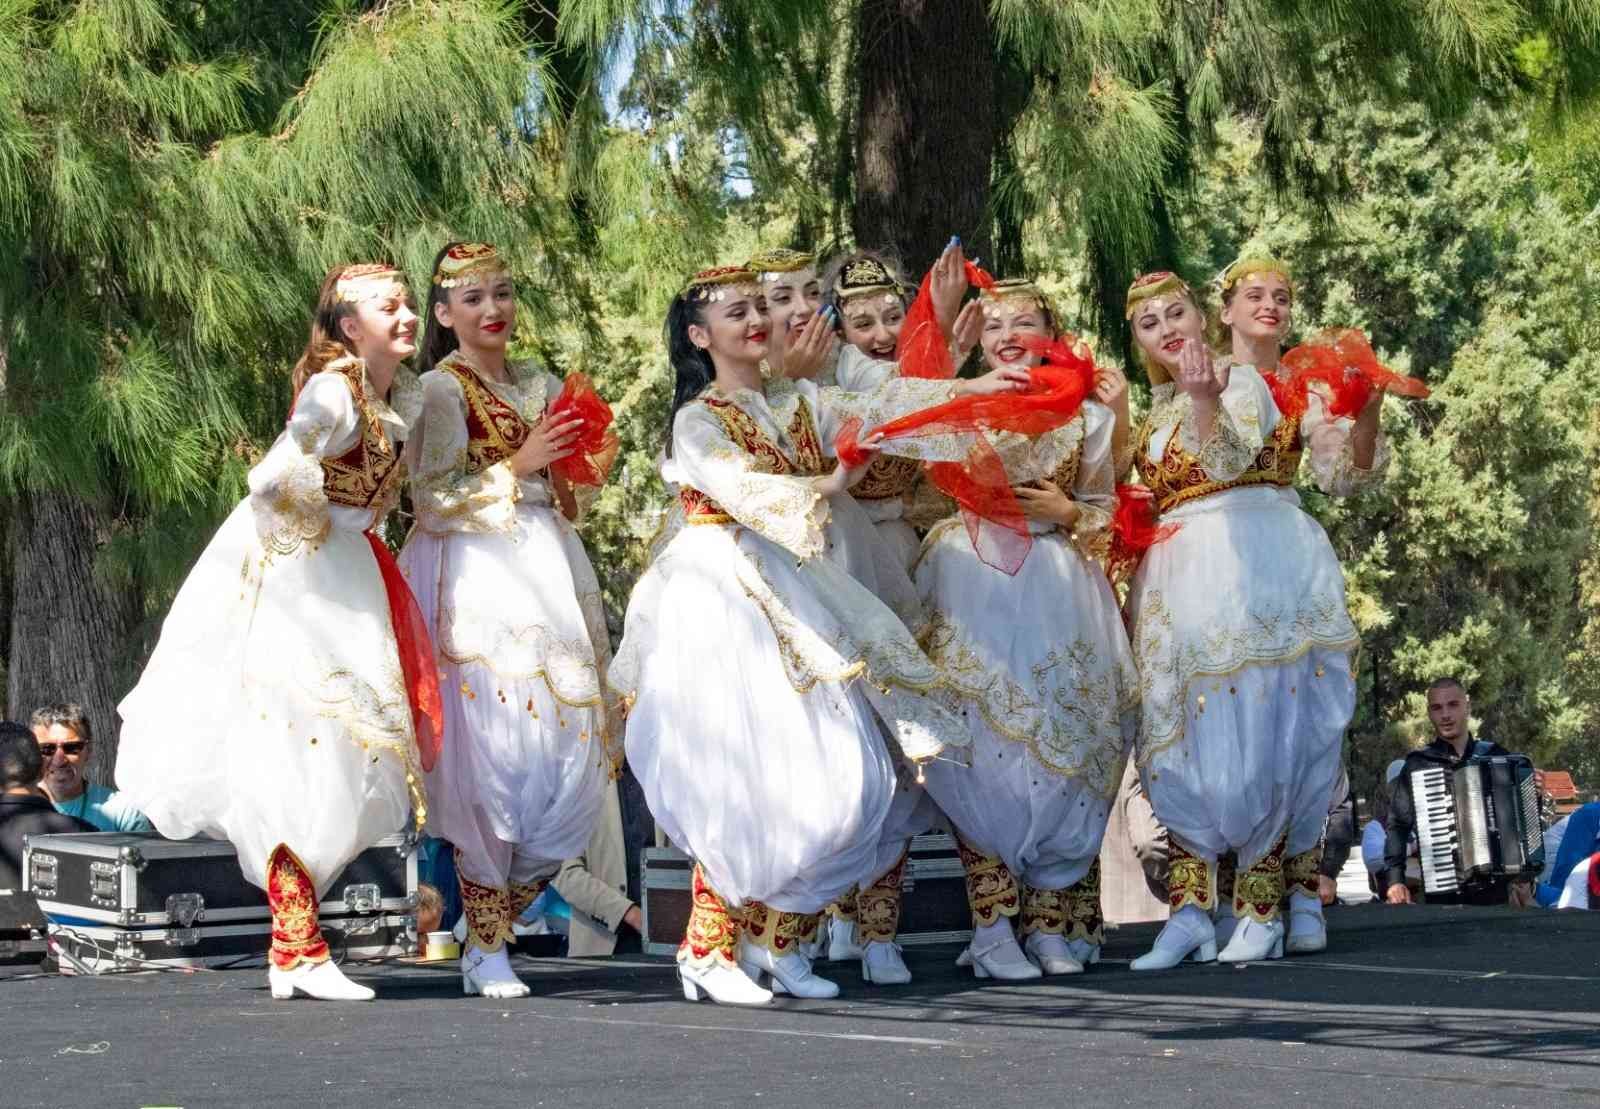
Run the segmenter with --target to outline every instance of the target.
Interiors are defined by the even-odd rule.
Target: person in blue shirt
[[[1535,899],[1540,906],[1589,908],[1589,898],[1581,896],[1589,891],[1582,886],[1590,871],[1593,857],[1600,852],[1600,801],[1582,806],[1567,817],[1559,846],[1544,878],[1536,888]],[[1570,884],[1577,887],[1562,906],[1563,893]],[[1577,882],[1573,882],[1574,870],[1580,871]]]
[[[85,821],[99,831],[152,832],[152,826],[145,816],[126,802],[112,788],[89,781],[86,775],[92,743],[92,730],[88,717],[80,705],[61,702],[35,710],[30,722],[44,765],[44,776],[40,784],[58,811]]]

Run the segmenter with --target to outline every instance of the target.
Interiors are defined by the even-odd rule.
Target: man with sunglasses
[[[152,826],[145,816],[121,799],[120,795],[109,787],[90,782],[86,777],[92,736],[90,723],[82,707],[71,702],[42,707],[32,714],[31,724],[45,769],[40,784],[59,812],[81,819],[101,831],[152,832]]]

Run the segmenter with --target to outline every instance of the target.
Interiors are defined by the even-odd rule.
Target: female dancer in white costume
[[[1204,341],[1202,314],[1188,286],[1162,271],[1136,279],[1128,294],[1127,317],[1154,384],[1152,407],[1136,440],[1136,460],[1163,521],[1178,529],[1148,551],[1133,581],[1127,605],[1144,691],[1138,760],[1155,816],[1171,833],[1170,918],[1151,951],[1132,963],[1137,970],[1172,967],[1191,954],[1202,960],[1217,957],[1216,859],[1232,850],[1238,861],[1232,908],[1238,923],[1219,958],[1231,962],[1281,956],[1284,857],[1315,846],[1338,767],[1342,736],[1354,708],[1357,634],[1347,612],[1341,568],[1321,527],[1301,510],[1293,485],[1303,450],[1309,449],[1316,483],[1331,495],[1347,495],[1376,483],[1388,463],[1378,425],[1379,392],[1357,419],[1332,419],[1317,391],[1300,421],[1282,420],[1271,389],[1253,365],[1214,358]],[[1287,303],[1262,314],[1287,323]]]
[[[422,413],[406,451],[413,478],[416,524],[400,558],[433,634],[448,729],[454,742],[427,779],[434,833],[453,843],[468,935],[461,962],[464,992],[496,998],[524,997],[530,990],[512,971],[505,946],[515,921],[566,859],[582,854],[597,819],[610,766],[607,716],[601,684],[610,649],[597,579],[563,507],[574,512],[571,489],[547,467],[570,454],[579,424],[547,410],[562,388],[559,380],[537,365],[506,361],[516,315],[515,289],[503,259],[488,243],[451,243],[436,258],[423,353]]]
[[[1078,972],[1097,957],[1101,940],[1098,851],[1137,725],[1138,677],[1115,598],[1102,567],[1114,503],[1113,412],[1098,402],[1085,401],[1079,414],[1059,429],[1031,438],[1008,433],[989,433],[1029,521],[1032,545],[1015,576],[981,562],[960,518],[948,519],[929,532],[914,578],[933,622],[923,641],[974,734],[973,765],[959,772],[938,764],[927,769],[927,788],[956,828],[976,934],[959,961],[983,978],[1017,979]],[[1025,343],[1059,337],[1045,293],[1028,281],[1005,281],[981,294],[983,357],[992,368],[1027,368],[1040,361]],[[1020,949],[1010,919],[1020,913],[1025,950]]]
[[[412,697],[396,632],[383,562],[403,590],[392,560],[373,532],[396,502],[402,474],[395,444],[406,426],[388,403],[399,362],[414,352],[417,323],[401,274],[390,266],[365,264],[333,271],[323,283],[305,353],[295,368],[296,397],[284,431],[249,476],[249,493],[221,527],[180,589],[140,682],[118,707],[123,720],[116,777],[128,801],[148,815],[160,834],[177,840],[202,835],[231,840],[246,878],[266,891],[273,916],[268,982],[272,996],[370,1001],[374,992],[347,979],[334,964],[318,924],[319,897],[359,853],[405,825],[410,810],[420,825],[425,817]],[[187,722],[180,738],[172,728],[174,711]]]
[[[835,539],[832,516],[845,505],[850,474],[830,461],[842,417],[839,393],[802,381],[760,376],[771,328],[756,275],[743,266],[698,273],[674,300],[665,331],[677,379],[666,477],[678,488],[687,521],[637,583],[609,681],[629,702],[627,756],[662,830],[695,859],[692,915],[677,959],[686,997],[763,1005],[771,996],[752,979],[771,977],[776,988],[804,996],[833,997],[838,987],[816,976],[798,948],[816,930],[817,911],[866,872],[891,802],[896,780],[886,737],[915,758],[966,745],[965,728],[925,694],[939,679],[903,623],[824,552]],[[957,390],[1010,388],[1009,381],[993,378],[978,382],[896,382],[887,388],[906,412],[948,400]]]

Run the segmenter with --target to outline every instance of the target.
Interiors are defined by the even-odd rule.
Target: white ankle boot
[[[1024,946],[1027,957],[1045,976],[1080,974],[1084,969],[1083,964],[1073,956],[1067,941],[1059,935],[1049,933],[1037,932],[1027,936]]]
[[[1158,936],[1150,952],[1134,960],[1129,966],[1136,971],[1169,969],[1178,965],[1192,954],[1196,962],[1207,962],[1217,959],[1215,932],[1210,916],[1193,905],[1188,905],[1171,917]]]
[[[280,1000],[291,999],[297,992],[314,999],[341,1001],[372,1001],[375,996],[374,990],[350,981],[335,963],[329,960],[317,963],[302,963],[289,971],[281,970],[274,966],[269,968],[269,987],[272,998]]]
[[[869,941],[864,946],[862,960],[862,972],[864,981],[869,984],[888,985],[901,985],[911,983],[912,976],[903,959],[900,945],[891,941]]]
[[[1074,939],[1067,942],[1068,949],[1073,958],[1085,968],[1100,961],[1101,946],[1084,939]]]
[[[469,945],[463,953],[461,964],[464,993],[469,996],[479,995],[492,999],[511,999],[529,996],[531,989],[512,971],[505,945],[493,952],[484,952],[475,945]]]
[[[692,966],[681,961],[678,965],[678,977],[686,1000],[698,1001],[705,997],[719,1004],[739,1006],[764,1006],[772,1002],[772,993],[759,985],[737,967],[719,959],[707,966]]]
[[[838,996],[839,988],[835,982],[816,975],[809,960],[797,952],[779,956],[770,949],[741,940],[738,951],[738,961],[743,972],[759,983],[764,979],[770,979],[772,993],[814,999],[830,999]]]
[[[1291,908],[1285,950],[1290,954],[1316,953],[1325,950],[1327,946],[1327,932],[1321,899],[1301,892],[1291,893],[1290,902]]]
[[[1219,962],[1234,963],[1258,961],[1281,958],[1283,954],[1284,926],[1280,918],[1266,925],[1251,918],[1243,918],[1236,927],[1230,941],[1217,957]]]
[[[1227,904],[1220,906],[1212,918],[1214,929],[1215,939],[1219,949],[1225,948],[1230,941],[1238,924],[1239,919],[1232,911],[1231,899]]]
[[[969,945],[957,959],[957,966],[971,966],[977,979],[992,978],[1007,981],[1017,981],[1041,978],[1042,973],[1039,967],[1030,962],[1018,944],[1010,921],[1003,917],[993,923],[977,928]]]
[[[856,922],[850,919],[834,916],[830,914],[827,918],[827,928],[828,960],[834,962],[841,962],[859,959],[863,956],[863,947],[859,941]]]

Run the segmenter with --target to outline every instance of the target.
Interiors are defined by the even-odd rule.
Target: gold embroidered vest
[[[475,474],[513,455],[525,442],[531,430],[527,422],[516,409],[489,389],[469,367],[453,358],[448,358],[439,365],[457,379],[463,394],[465,405],[465,421],[468,434],[467,471]]]
[[[715,396],[706,396],[701,401],[717,416],[732,442],[755,459],[754,471],[766,474],[805,476],[819,476],[826,472],[821,442],[808,403],[802,397],[786,432],[795,446],[797,461],[792,462],[762,429],[756,420],[729,400]],[[688,524],[723,524],[736,521],[706,494],[691,488],[682,488],[678,495]]]
[[[1303,449],[1297,421],[1282,418],[1246,471],[1231,481],[1212,481],[1197,458],[1183,448],[1177,428],[1169,437],[1159,462],[1149,461],[1149,447],[1155,428],[1147,421],[1140,435],[1136,457],[1140,474],[1154,496],[1158,513],[1164,514],[1187,502],[1230,489],[1269,484],[1290,488],[1296,480]]]
[[[355,443],[340,456],[321,458],[324,494],[330,503],[361,509],[370,509],[384,504],[400,481],[402,472],[398,456],[381,421],[373,411],[366,393],[360,362],[350,362],[326,367],[345,378],[351,390],[360,423],[360,433]]]

